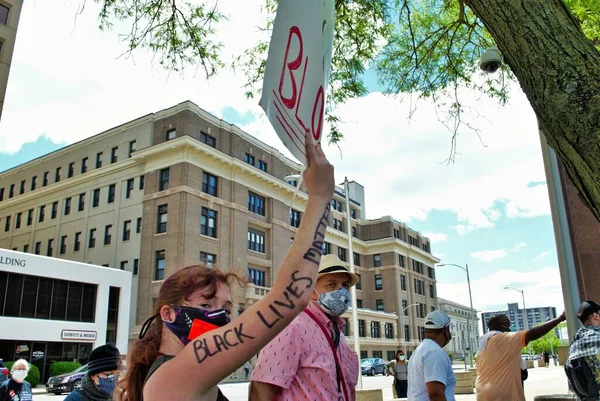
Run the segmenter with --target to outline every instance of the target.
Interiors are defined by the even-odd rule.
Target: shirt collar
[[[325,313],[319,305],[315,301],[311,301],[307,308],[316,316],[320,323],[321,323],[330,329],[333,329],[332,319],[336,319],[335,320],[341,332],[345,326],[345,320],[339,317],[331,317]]]

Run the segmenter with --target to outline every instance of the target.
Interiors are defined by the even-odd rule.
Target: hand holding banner
[[[308,130],[315,142],[320,142],[323,128],[327,86],[329,77],[332,53],[334,21],[334,0],[279,0],[268,56],[260,104],[279,137],[287,148],[302,164],[306,165],[305,135]]]

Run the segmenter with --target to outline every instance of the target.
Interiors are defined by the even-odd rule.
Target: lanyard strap
[[[350,401],[350,399],[347,392],[346,385],[341,367],[338,358],[336,350],[330,335],[327,329],[317,318],[310,310],[306,309],[303,311],[308,314],[309,317],[311,317],[323,332],[329,344],[333,354],[335,362],[338,375],[341,377],[342,387],[345,398],[346,401]]]

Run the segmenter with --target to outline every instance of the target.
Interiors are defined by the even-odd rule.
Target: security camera
[[[496,47],[489,47],[481,56],[479,62],[479,66],[484,72],[489,73],[495,73],[502,65],[502,57]]]

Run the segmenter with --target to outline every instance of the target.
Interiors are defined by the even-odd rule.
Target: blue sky
[[[365,185],[367,218],[391,215],[432,238],[432,250],[443,262],[470,265],[475,308],[485,311],[505,307],[506,303],[520,300],[519,292],[502,290],[505,285],[525,288],[528,307],[554,305],[562,310],[562,299],[545,177],[534,115],[518,85],[514,84],[510,104],[502,107],[486,99],[477,99],[467,91],[460,92],[465,106],[474,108],[465,118],[480,128],[483,145],[473,132],[461,131],[458,140],[458,155],[453,166],[443,163],[450,149],[450,133],[437,119],[433,106],[427,101],[420,102],[413,119],[409,121],[410,96],[392,98],[381,95],[370,76],[372,93],[339,107],[346,139],[337,147],[326,147],[326,153],[336,167],[336,180],[341,183],[345,175]],[[122,27],[103,33],[98,31],[94,4],[88,4],[73,30],[76,4],[48,2],[25,2],[23,10],[0,129],[0,171],[140,116],[188,100],[232,123],[288,155],[257,104],[244,98],[244,76],[227,70],[208,82],[193,71],[186,71],[184,76],[166,73],[152,63],[151,55],[141,52],[135,53],[135,59],[118,58],[125,46],[117,40]],[[230,22],[218,30],[225,46],[224,61],[241,52],[261,35],[252,23],[262,18],[253,0],[239,0],[234,4],[221,4],[230,15]],[[439,295],[465,304],[469,301],[464,273],[455,267],[441,267],[437,271]],[[55,46],[46,46],[45,32],[52,32]]]

